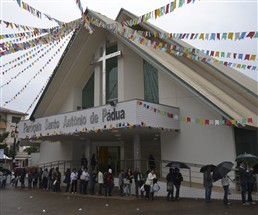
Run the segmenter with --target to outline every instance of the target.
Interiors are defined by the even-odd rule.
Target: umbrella
[[[203,172],[207,171],[209,168],[211,172],[213,172],[216,166],[212,164],[210,164],[203,166],[200,170],[200,172],[205,173]]]
[[[0,172],[6,173],[7,174],[11,174],[11,171],[8,169],[1,167],[0,168]]]
[[[223,162],[216,166],[216,167],[213,172],[213,180],[216,181],[222,178],[228,174],[231,170],[234,164],[233,163],[228,161],[225,161]]]
[[[166,166],[166,167],[175,168],[179,168],[190,169],[190,167],[186,164],[182,162],[176,161],[173,161],[169,162]]]
[[[258,157],[255,155],[247,153],[243,153],[245,154],[241,154],[236,157],[235,161],[240,162],[240,161],[249,162],[256,162],[258,161]]]

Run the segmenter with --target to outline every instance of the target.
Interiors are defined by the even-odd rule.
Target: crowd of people
[[[29,169],[21,168],[16,169],[12,174],[11,183],[13,187],[17,188],[19,183],[22,190],[25,186],[25,179],[27,179],[27,188],[39,188],[45,190],[51,190],[55,192],[60,192],[62,183],[65,184],[65,192],[84,194],[112,196],[113,190],[115,185],[112,167],[108,166],[107,170],[100,169],[96,161],[95,154],[93,154],[89,165],[87,160],[84,155],[81,159],[81,166],[79,169],[73,168],[74,169],[67,168],[63,176],[63,178],[58,167],[52,168],[48,170],[48,168],[42,169],[33,168]],[[136,199],[140,197],[149,200],[153,200],[155,192],[158,192],[160,188],[158,184],[158,180],[155,171],[156,164],[153,155],[149,155],[149,170],[142,174],[140,167],[133,170],[129,167],[126,171],[121,170],[118,177],[119,196],[131,196],[133,183],[134,183],[135,195]],[[257,204],[252,200],[252,195],[255,179],[253,172],[245,162],[239,162],[239,177],[242,202],[243,205]],[[180,201],[180,188],[183,177],[178,168],[170,168],[166,177],[167,187],[166,201]],[[205,190],[205,200],[207,203],[211,202],[211,198],[213,183],[214,183],[212,174],[213,170],[211,164],[203,173],[203,183]],[[230,180],[232,181],[228,175],[226,175],[221,179],[221,183],[224,190],[224,197],[223,201],[225,205],[231,205],[228,199]],[[2,174],[0,188],[4,189],[7,182],[7,174]]]
[[[242,203],[244,206],[257,204],[253,201],[252,196],[253,190],[255,182],[255,178],[253,170],[251,170],[247,163],[243,161],[242,160],[239,164],[238,173],[239,171],[239,182],[241,194]],[[213,183],[213,178],[212,176],[213,168],[211,164],[204,172],[203,175],[203,185],[205,189],[205,201],[208,203],[212,202],[211,198]],[[225,205],[231,205],[231,204],[228,199],[230,180],[232,181],[228,175],[226,175],[221,179],[221,183],[224,190],[224,196],[223,201]],[[247,195],[247,200],[246,197],[246,193]]]

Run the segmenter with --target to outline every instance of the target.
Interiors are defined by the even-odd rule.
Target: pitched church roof
[[[82,70],[81,65],[88,65],[88,69],[92,66],[90,63],[92,59],[92,53],[88,50],[95,50],[97,44],[103,40],[103,31],[108,31],[123,43],[144,59],[148,61],[160,71],[165,73],[179,84],[188,90],[202,101],[215,110],[227,119],[257,118],[258,108],[258,94],[256,81],[229,67],[217,64],[211,64],[204,62],[196,61],[181,57],[177,57],[160,50],[149,47],[123,37],[114,31],[96,27],[94,27],[95,30],[93,34],[89,34],[87,30],[81,28],[74,34],[72,39],[53,75],[35,108],[31,116],[36,117],[41,117],[45,115],[51,115],[54,111],[58,112],[60,106],[59,101],[68,91],[70,85],[84,80],[83,75],[78,71]],[[97,19],[107,24],[111,24],[130,19],[136,18],[136,16],[125,9],[121,9],[115,21],[103,15],[88,9],[86,15]],[[147,22],[138,24],[137,28],[145,31],[165,33],[164,31]],[[192,46],[180,40],[164,39],[158,39],[161,41],[168,44],[176,45],[193,48]],[[258,127],[257,120],[252,123],[247,123],[247,125]],[[48,105],[52,103],[52,112],[47,109]],[[123,26],[129,30],[129,27]]]

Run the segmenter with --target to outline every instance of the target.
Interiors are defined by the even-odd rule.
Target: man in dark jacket
[[[135,187],[136,194],[136,198],[140,197],[139,196],[139,190],[142,186],[144,183],[144,178],[142,174],[140,169],[138,168],[137,167],[134,173]],[[144,191],[140,190],[141,194],[142,199],[144,196]]]
[[[240,163],[239,170],[239,174],[240,184],[241,192],[242,204],[245,205],[250,205],[250,203],[246,202],[246,198],[247,186],[249,176],[249,172],[246,168],[246,166],[244,162],[242,160]]]

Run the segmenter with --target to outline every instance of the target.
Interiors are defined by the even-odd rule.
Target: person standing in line
[[[223,187],[224,191],[224,197],[223,199],[224,205],[230,205],[232,204],[228,201],[229,187],[230,183],[229,182],[229,178],[226,174],[221,180],[221,183]]]
[[[29,173],[28,171],[28,188],[32,188],[32,184],[33,176],[31,171],[32,171],[31,169]]]
[[[21,170],[21,175],[20,180],[22,190],[24,187],[25,189],[25,184],[26,170],[24,169]]]
[[[126,173],[125,174],[125,181],[128,181],[125,183],[124,181],[125,185],[125,194],[128,196],[132,195],[131,194],[131,189],[132,181],[133,177],[134,177],[130,168],[128,168]]]
[[[182,174],[181,174],[179,169],[177,168],[175,168],[174,184],[174,185],[176,189],[175,200],[179,201],[179,196],[181,183],[183,180]]]
[[[71,185],[71,193],[74,194],[72,193],[77,193],[77,186],[78,174],[75,168],[74,168],[72,172],[70,177]]]
[[[246,206],[251,204],[248,202],[246,202],[246,196],[248,180],[249,176],[249,172],[246,168],[246,166],[244,162],[242,161],[240,162],[239,171],[239,177],[240,181],[241,195],[242,203],[245,207]]]
[[[85,182],[85,187],[83,191],[84,194],[88,194],[88,187],[90,176],[90,175],[87,168],[86,167],[84,171],[85,173],[85,180],[86,184]]]
[[[52,190],[53,182],[53,176],[54,168],[52,167],[49,172],[48,177],[48,190]]]
[[[60,172],[58,167],[56,167],[55,172],[55,181],[54,190],[52,191],[56,192],[60,192],[61,190],[61,172]]]
[[[103,190],[104,178],[103,174],[99,169],[97,176],[98,184],[99,186],[98,195],[103,195],[102,188]]]
[[[140,197],[139,196],[139,190],[142,186],[144,183],[144,178],[141,172],[140,168],[136,168],[134,174],[135,188],[136,198]],[[141,194],[142,199],[144,196],[144,191],[140,190]]]
[[[167,198],[166,196],[167,201],[171,200],[172,202],[174,199],[174,195],[173,197],[174,189],[174,170],[175,169],[171,168],[170,167],[169,172],[166,177],[167,183]]]
[[[153,187],[154,183],[154,179],[156,179],[156,176],[154,172],[154,169],[153,169],[148,173],[147,178],[145,184],[146,184],[148,188],[146,190],[146,199],[154,200],[154,191]]]
[[[203,184],[205,188],[205,199],[206,203],[210,203],[211,201],[211,196],[213,184],[212,179],[211,171],[211,167],[208,167],[207,170],[204,171],[203,182]]]
[[[104,175],[105,190],[105,194],[106,198],[108,196],[112,196],[112,191],[114,184],[114,179],[112,173],[112,169],[108,169],[108,170]]]
[[[33,178],[33,180],[32,185],[33,183],[33,188],[36,188],[37,187],[38,179],[39,175],[37,169],[34,169]]]
[[[42,189],[45,190],[47,189],[48,181],[48,170],[49,169],[45,168],[42,174]]]
[[[65,192],[69,192],[69,190],[71,182],[71,172],[70,168],[67,168],[66,173],[65,171],[65,176],[64,183],[66,183],[66,187]]]
[[[247,164],[247,168],[249,172],[247,183],[247,184],[248,199],[247,200],[249,204],[255,205],[257,203],[253,201],[252,196],[253,189],[255,181],[255,177],[253,173],[253,170],[250,170],[249,166]]]
[[[43,173],[43,169],[41,168],[40,167],[39,174],[39,178],[38,176],[39,184],[39,189],[42,189],[42,184],[43,176],[42,178]]]
[[[124,196],[124,183],[123,183],[125,176],[124,170],[122,168],[119,174],[119,179],[118,183],[119,181],[119,186],[120,196]]]
[[[97,181],[97,177],[98,169],[96,166],[92,172],[91,171],[90,180],[90,195],[94,195],[95,193],[95,186]]]
[[[1,188],[1,189],[5,189],[7,180],[7,173],[4,172],[2,176],[2,183],[0,179],[1,184],[0,182]]]
[[[84,168],[80,169],[78,174],[79,180],[79,193],[81,194],[85,194],[86,188],[85,189],[86,185],[86,169],[83,167]]]

